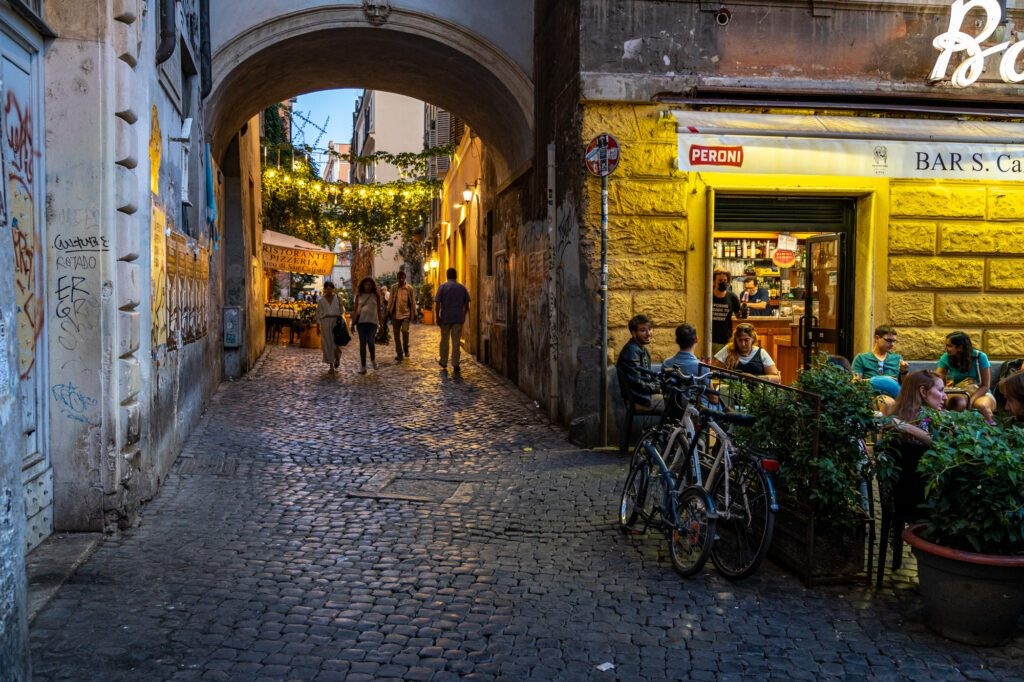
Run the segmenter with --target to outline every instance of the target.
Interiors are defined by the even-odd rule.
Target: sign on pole
[[[607,133],[601,133],[592,139],[586,148],[585,157],[585,163],[588,171],[592,174],[599,177],[605,177],[611,174],[617,168],[620,158],[620,149],[619,144],[615,137]]]

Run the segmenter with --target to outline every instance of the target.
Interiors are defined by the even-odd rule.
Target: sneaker
[[[333,374],[336,373],[336,370],[334,366],[331,366],[328,371],[329,374]]]
[[[367,369],[366,366],[362,366],[358,372],[360,374],[365,374],[367,373]]]
[[[373,359],[372,364],[373,369],[377,370],[378,368],[378,363],[374,360]]]
[[[410,356],[408,352],[405,352],[404,357],[405,359],[409,359]]]
[[[395,357],[395,362],[398,363],[402,362],[403,358],[402,354]]]

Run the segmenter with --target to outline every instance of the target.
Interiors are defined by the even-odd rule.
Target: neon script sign
[[[996,32],[1002,20],[1002,11],[998,0],[955,0],[950,9],[949,30],[933,39],[933,46],[941,52],[930,75],[930,80],[935,81],[943,80],[946,76],[952,56],[957,53],[964,53],[964,59],[951,73],[950,82],[954,87],[965,88],[976,82],[983,73],[986,59],[990,56],[1002,53],[999,66],[999,75],[1004,82],[1013,83],[1024,81],[1024,72],[1017,70],[1016,62],[1024,49],[1024,41],[1013,42],[1009,41],[983,46]],[[974,9],[979,9],[985,14],[984,23],[976,37],[962,31],[967,14]]]

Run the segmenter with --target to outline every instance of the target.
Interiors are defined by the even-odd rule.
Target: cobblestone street
[[[615,510],[626,461],[613,453],[581,451],[511,384],[464,355],[461,378],[442,373],[436,361],[437,327],[413,327],[413,359],[396,366],[391,345],[378,348],[380,370],[357,375],[357,347],[346,347],[339,375],[329,375],[318,351],[272,345],[251,374],[222,387],[138,526],[104,542],[33,622],[31,636],[36,680],[285,679],[636,679],[1024,679],[1024,636],[1004,648],[976,649],[939,639],[925,628],[915,585],[904,573],[878,591],[861,586],[807,588],[769,561],[756,577],[735,586],[710,567],[686,582],[674,573],[659,536],[626,537],[615,526]]]

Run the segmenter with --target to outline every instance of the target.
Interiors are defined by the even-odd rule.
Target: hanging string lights
[[[319,177],[308,156],[288,145],[264,146],[263,153],[262,192],[263,214],[268,228],[289,233],[303,239],[330,247],[340,238],[374,246],[390,243],[399,235],[410,240],[429,217],[432,198],[437,197],[441,182],[424,179],[430,159],[452,154],[451,145],[426,149],[418,153],[390,154],[382,151],[369,156],[330,153],[352,163],[372,164],[381,161],[396,165],[407,180],[356,186],[341,182],[327,182]],[[283,169],[281,163],[283,150],[286,162]]]

